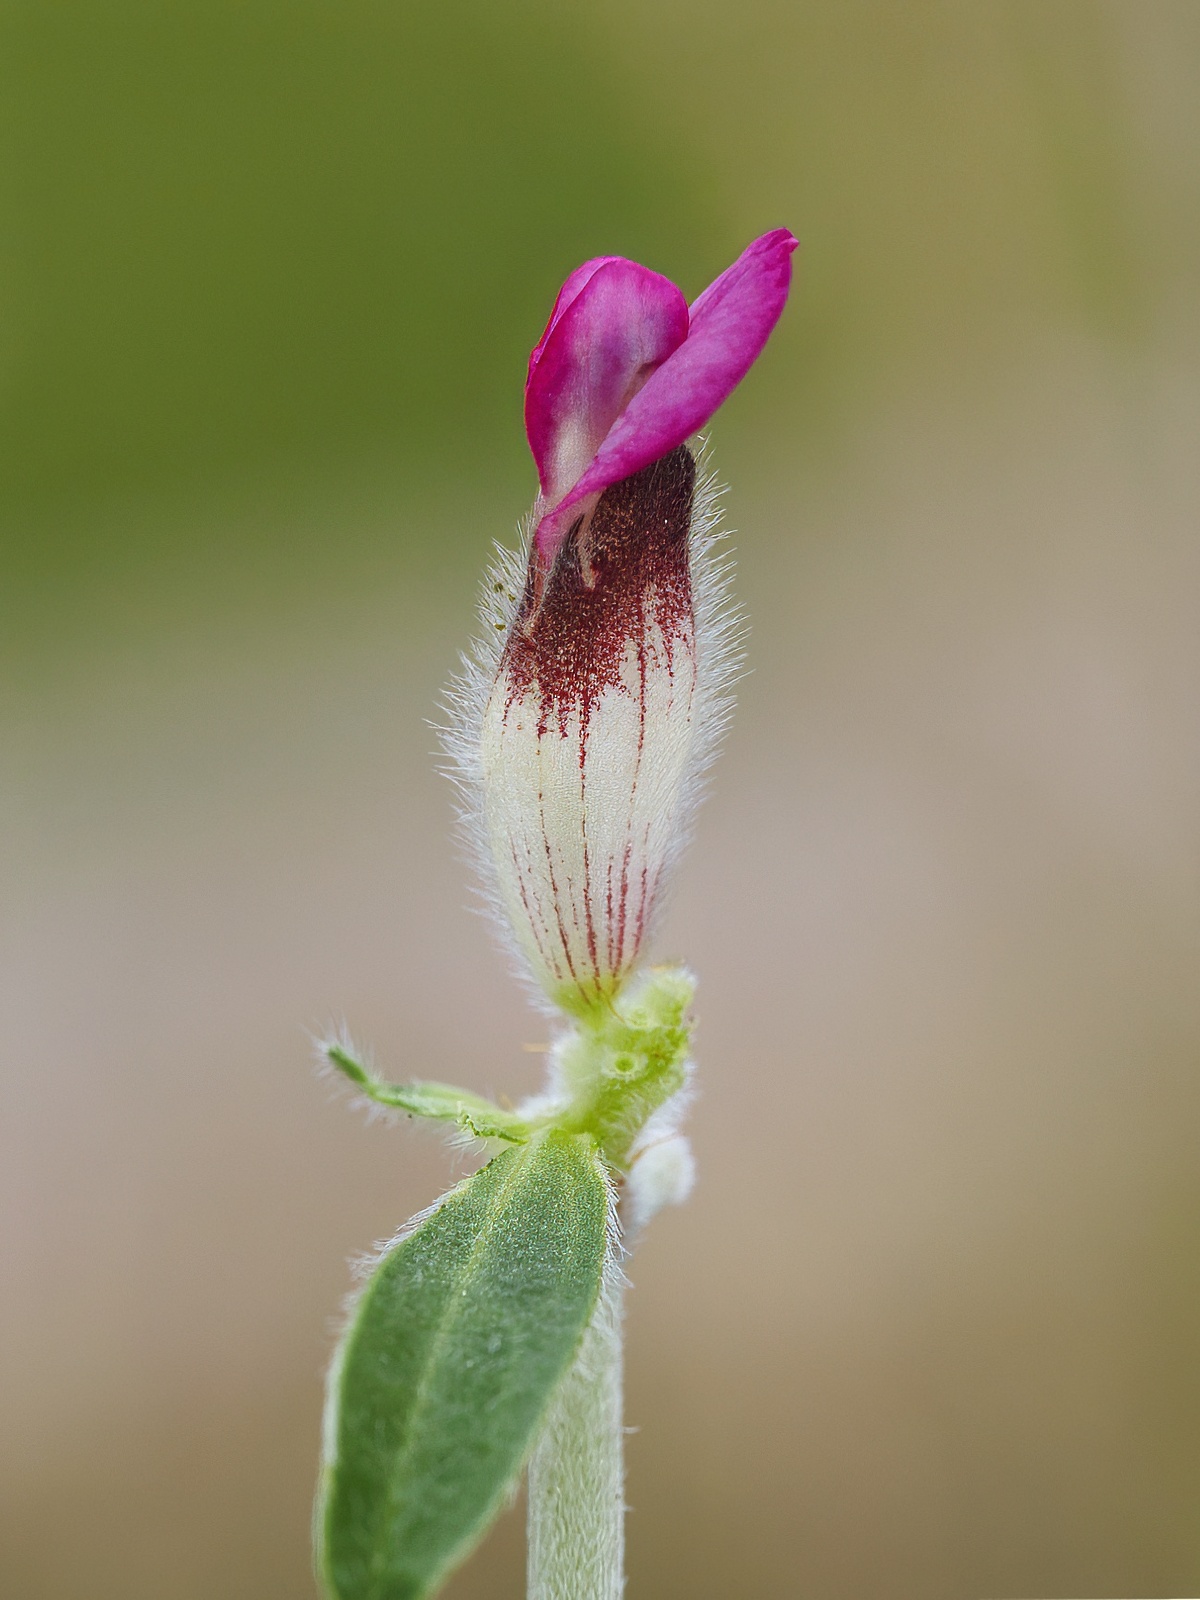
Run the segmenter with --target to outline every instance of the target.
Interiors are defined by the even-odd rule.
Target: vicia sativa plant
[[[591,259],[568,277],[529,361],[524,418],[540,484],[519,553],[502,552],[484,588],[483,636],[454,687],[447,742],[467,836],[495,912],[557,1028],[545,1090],[513,1111],[439,1082],[383,1083],[344,1039],[324,1042],[322,1054],[373,1102],[448,1126],[491,1158],[404,1230],[371,1264],[329,1372],[316,1528],[317,1568],[331,1600],[418,1600],[433,1593],[479,1539],[528,1468],[529,1600],[619,1600],[623,1587],[621,1294],[627,1246],[661,1206],[687,1198],[693,1162],[681,1125],[689,1094],[692,975],[681,967],[646,967],[644,957],[665,882],[689,830],[700,788],[730,708],[729,688],[739,660],[717,531],[716,493],[687,444],[751,368],[788,297],[794,238],[782,228],[762,236],[690,306],[669,279],[620,256]]]

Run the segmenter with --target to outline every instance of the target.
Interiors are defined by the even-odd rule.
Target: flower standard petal
[[[686,339],[689,323],[686,301],[677,287],[663,276],[623,258],[602,258],[577,270],[563,287],[545,335],[531,356],[525,403],[526,428],[545,500],[552,504],[561,499],[588,467],[618,417],[650,376]]]
[[[732,266],[700,295],[691,310],[687,337],[648,377],[615,417],[584,471],[539,522],[535,538],[543,561],[551,559],[582,502],[676,448],[709,420],[757,359],[786,302],[791,279],[791,256],[798,243],[788,230],[778,228],[754,241]]]

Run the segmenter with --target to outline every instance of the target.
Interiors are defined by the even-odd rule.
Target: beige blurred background
[[[472,910],[427,722],[471,628],[478,571],[533,494],[519,419],[524,358],[566,270],[597,252],[635,255],[696,292],[756,233],[786,223],[804,240],[794,300],[767,355],[713,429],[753,632],[738,718],[659,945],[702,975],[696,1197],[658,1221],[634,1263],[629,1322],[629,1595],[664,1600],[1190,1595],[1200,1592],[1200,629],[1200,8],[1191,1],[614,0],[607,8],[391,0],[9,3],[0,16],[0,855],[2,879],[0,1594],[31,1600],[292,1600],[312,1596],[307,1535],[324,1364],[351,1257],[436,1196],[456,1161],[414,1127],[364,1123],[311,1069],[307,1031],[343,1017],[386,1067],[517,1095],[536,1083],[541,1034]],[[521,1595],[521,1525],[511,1514],[449,1588],[453,1600]]]

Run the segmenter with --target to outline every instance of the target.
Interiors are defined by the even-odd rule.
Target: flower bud
[[[570,274],[530,360],[524,415],[539,479],[523,581],[503,564],[491,590],[512,603],[493,606],[488,620],[503,639],[497,654],[484,649],[457,690],[466,724],[451,732],[451,751],[468,797],[473,837],[529,967],[543,992],[566,1011],[583,1016],[614,997],[639,959],[672,861],[686,833],[696,779],[723,720],[722,687],[730,675],[729,630],[718,570],[708,551],[715,519],[687,445],[754,363],[786,302],[795,239],[782,228],[757,239],[690,307],[672,282],[622,257],[597,258]]]

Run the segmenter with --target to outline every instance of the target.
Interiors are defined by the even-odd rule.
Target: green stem
[[[607,1271],[600,1299],[575,1362],[557,1392],[530,1462],[528,1476],[528,1600],[620,1600],[624,1586],[622,1371],[622,1291],[619,1273]]]

